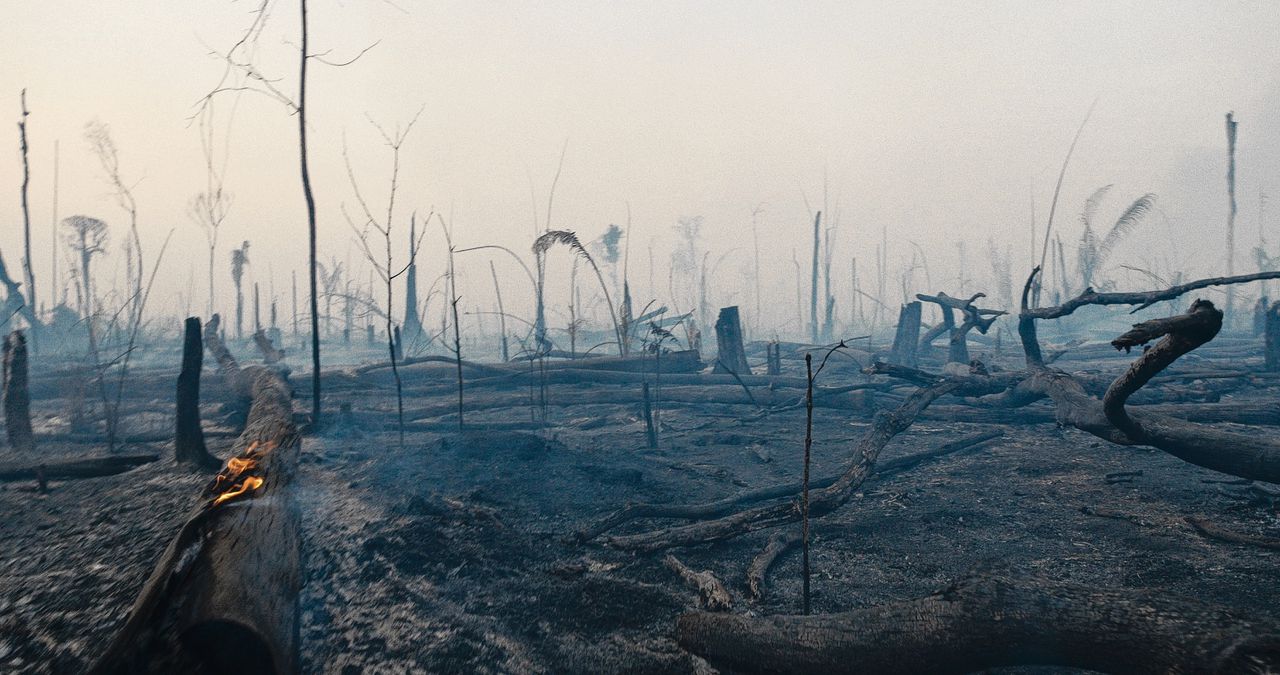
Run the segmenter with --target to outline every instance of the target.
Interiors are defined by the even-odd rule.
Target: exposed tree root
[[[740,615],[696,613],[682,615],[677,622],[678,644],[716,666],[743,673],[967,673],[1001,666],[1040,665],[1075,667],[1111,673],[1229,673],[1272,672],[1280,666],[1280,624],[1235,615],[1225,608],[1192,600],[1129,592],[1108,591],[1041,580],[1015,580],[988,576],[967,579],[927,598],[828,615],[755,618]]]

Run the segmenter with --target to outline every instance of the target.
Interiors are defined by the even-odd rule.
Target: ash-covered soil
[[[709,666],[679,649],[673,639],[675,616],[697,606],[697,595],[662,563],[662,554],[632,554],[574,540],[573,534],[629,502],[697,503],[799,479],[805,414],[799,407],[764,415],[751,405],[664,404],[659,449],[648,449],[639,404],[555,404],[557,392],[573,392],[576,400],[632,385],[552,385],[546,427],[533,429],[528,405],[467,415],[468,424],[500,423],[506,430],[451,432],[446,421],[406,435],[403,448],[384,424],[395,402],[386,388],[335,387],[326,400],[329,411],[349,402],[353,410],[323,435],[306,436],[295,490],[303,510],[305,575],[301,601],[303,670],[308,673],[511,672],[527,673],[709,672]],[[882,461],[924,450],[969,434],[998,429],[1005,435],[985,447],[949,455],[888,478],[869,480],[849,504],[813,524],[814,611],[826,613],[926,595],[978,570],[1027,574],[1107,588],[1147,589],[1221,603],[1244,613],[1274,614],[1280,594],[1275,585],[1278,552],[1204,538],[1183,520],[1194,515],[1245,535],[1280,536],[1280,515],[1271,491],[1193,466],[1160,452],[1115,446],[1054,424],[1000,425],[921,421],[888,445]],[[46,496],[27,481],[0,484],[0,672],[80,673],[107,644],[207,478],[173,466],[170,445],[156,443],[164,460],[112,477],[52,482]],[[716,574],[734,593],[735,611],[767,615],[800,611],[799,551],[792,550],[771,570],[761,602],[745,598],[745,568],[771,534],[766,530],[731,541],[673,551],[688,566]],[[870,418],[868,412],[815,410],[814,475],[838,472]],[[446,374],[425,368],[411,385],[439,385],[445,389],[410,401],[415,408],[449,403]],[[47,442],[38,447],[44,457],[102,455],[104,446]],[[1275,388],[1218,396],[1223,401],[1275,401]],[[138,401],[139,413],[164,420],[169,402]],[[675,523],[638,521],[620,527],[623,532]],[[210,439],[211,449],[220,454],[231,439]],[[846,374],[823,373],[830,386]],[[1273,433],[1275,427],[1254,427],[1249,433]]]
[[[401,449],[395,433],[362,431],[357,424],[307,441],[303,473],[308,570],[303,602],[305,670],[312,672],[699,672],[709,666],[679,650],[673,639],[675,616],[697,606],[697,595],[662,564],[663,553],[635,555],[573,540],[572,534],[628,502],[698,503],[800,478],[804,424],[803,408],[761,416],[750,406],[672,406],[663,411],[660,449],[648,450],[638,406],[609,405],[552,406],[547,430],[410,433]],[[1214,601],[1248,612],[1272,613],[1280,594],[1273,586],[1277,552],[1206,540],[1184,522],[1186,516],[1202,516],[1237,532],[1276,536],[1280,530],[1275,504],[1264,492],[1158,452],[1114,446],[1078,431],[1044,425],[1002,426],[1005,435],[987,447],[943,457],[886,480],[870,480],[846,507],[814,523],[814,611],[824,613],[927,595],[974,571],[1009,572],[1108,588],[1148,589]],[[689,566],[717,574],[735,595],[735,611],[766,615],[801,611],[799,552],[793,549],[771,570],[762,602],[746,600],[744,570],[771,534],[767,530],[727,542],[673,551]],[[815,421],[814,474],[836,473],[868,420],[866,415],[819,409]],[[885,449],[882,460],[925,450],[993,425],[919,422]],[[531,412],[526,408],[468,417],[468,423],[528,421]],[[356,397],[355,408],[386,408],[385,400]],[[624,532],[674,522],[626,524]]]

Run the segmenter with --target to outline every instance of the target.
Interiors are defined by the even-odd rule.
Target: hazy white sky
[[[1007,240],[1019,252],[1015,275],[1026,274],[1031,197],[1043,221],[1063,153],[1092,100],[1098,100],[1064,187],[1059,221],[1066,236],[1078,236],[1078,209],[1093,188],[1115,182],[1110,216],[1143,192],[1157,192],[1167,218],[1147,222],[1148,241],[1125,250],[1128,262],[1155,267],[1188,264],[1198,273],[1222,269],[1225,213],[1223,114],[1233,109],[1240,123],[1240,249],[1257,242],[1259,190],[1280,191],[1280,6],[1273,2],[528,2],[311,1],[313,49],[343,60],[376,40],[379,44],[355,64],[340,70],[313,63],[309,102],[323,256],[360,261],[338,206],[354,201],[341,160],[344,135],[357,173],[372,202],[384,200],[389,155],[365,116],[393,127],[425,109],[402,153],[402,214],[434,208],[451,216],[459,246],[499,242],[527,251],[535,202],[542,218],[561,147],[568,144],[551,223],[593,239],[611,222],[624,223],[630,202],[634,228],[632,264],[643,268],[652,237],[662,264],[677,217],[703,215],[707,244],[715,253],[750,244],[750,211],[763,202],[767,265],[779,276],[773,292],[790,298],[792,247],[804,258],[808,214],[802,195],[818,208],[826,173],[830,205],[839,208],[838,270],[853,256],[870,265],[882,227],[891,233],[890,262],[910,257],[909,239],[931,249],[936,281],[955,269],[955,240],[967,241],[972,275],[991,236]],[[83,212],[109,221],[119,237],[127,218],[112,202],[81,132],[91,118],[111,125],[124,173],[134,181],[148,254],[175,228],[158,299],[172,309],[194,274],[196,312],[204,306],[205,240],[186,214],[186,202],[205,185],[197,131],[187,119],[223,70],[209,49],[226,50],[248,23],[256,0],[136,0],[128,3],[3,0],[0,40],[0,101],[16,123],[19,89],[27,87],[38,289],[49,298],[54,141],[61,143],[60,217]],[[227,252],[233,242],[250,239],[253,276],[287,298],[289,272],[305,261],[305,220],[297,171],[296,120],[277,102],[247,93],[240,100],[232,130],[227,188],[235,197],[218,252],[218,291],[228,298]],[[296,92],[297,1],[276,0],[258,55],[264,68],[291,95]],[[13,267],[21,257],[20,170],[16,127],[9,125],[10,149],[0,167],[0,249]],[[477,284],[475,303],[491,302],[483,257],[461,261]],[[735,274],[750,258],[733,253],[721,274]],[[432,231],[427,265],[437,265],[442,239]],[[718,299],[748,302],[730,287]],[[117,247],[105,268],[122,266]],[[229,94],[217,106],[225,114],[234,100]]]

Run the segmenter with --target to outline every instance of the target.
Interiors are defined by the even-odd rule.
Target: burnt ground
[[[682,652],[673,641],[675,616],[697,605],[696,595],[661,563],[662,554],[635,555],[571,540],[572,533],[629,501],[700,502],[799,478],[805,413],[800,407],[762,416],[750,405],[665,405],[659,449],[647,449],[639,406],[627,404],[554,405],[558,391],[615,392],[620,386],[552,385],[547,428],[497,431],[408,433],[403,448],[383,424],[394,403],[383,388],[349,388],[329,395],[329,410],[350,402],[354,412],[323,436],[307,436],[296,486],[303,511],[306,570],[302,601],[303,672],[555,672],[709,672],[706,664]],[[1183,521],[1196,515],[1241,533],[1280,536],[1280,513],[1267,493],[1156,451],[1114,446],[1078,431],[1036,424],[999,426],[1005,436],[985,447],[944,457],[887,479],[868,481],[850,504],[814,523],[814,611],[824,613],[921,596],[975,571],[1011,572],[1108,588],[1146,589],[1219,602],[1245,614],[1275,614],[1277,552],[1205,539]],[[108,641],[205,480],[161,461],[118,476],[59,482],[44,496],[27,483],[0,483],[0,670],[8,672],[80,672]],[[725,542],[674,551],[690,567],[713,571],[735,594],[735,611],[762,615],[799,612],[799,553],[787,553],[769,574],[765,599],[755,604],[744,597],[745,567],[770,535],[765,531]],[[814,472],[822,476],[839,470],[850,446],[869,422],[869,411],[816,410]],[[886,449],[883,460],[923,450],[997,425],[920,420]],[[468,415],[468,422],[528,423],[531,410],[523,406]],[[37,421],[48,434],[58,432],[58,401],[36,401]],[[72,455],[105,452],[101,446],[48,443],[39,452]],[[1275,388],[1236,394],[1242,400],[1275,402]],[[449,401],[453,394],[439,391],[438,400],[414,399],[414,406]],[[444,371],[424,369],[413,377],[445,378]],[[171,405],[162,392],[151,404],[159,412]],[[1113,482],[1108,473],[1142,472]],[[654,523],[624,525],[632,532]],[[172,447],[151,445],[167,457]],[[230,441],[213,439],[215,452]]]

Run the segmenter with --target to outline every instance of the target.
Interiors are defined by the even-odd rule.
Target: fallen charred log
[[[1089,291],[1060,308],[1028,309],[1029,290],[1041,270],[1035,268],[1023,289],[1019,329],[1030,377],[1018,386],[1053,399],[1058,420],[1116,444],[1152,446],[1196,465],[1240,477],[1280,484],[1280,440],[1204,427],[1161,415],[1139,414],[1124,407],[1128,397],[1181,356],[1212,340],[1222,325],[1222,313],[1208,301],[1196,300],[1185,315],[1144,322],[1112,343],[1117,349],[1134,347],[1158,338],[1161,342],[1146,351],[1111,386],[1101,401],[1088,395],[1081,384],[1069,374],[1047,368],[1042,359],[1034,322],[1037,318],[1062,316],[1085,304],[1152,304],[1197,288],[1267,278],[1270,273],[1202,280],[1160,291],[1131,294],[1099,294]]]
[[[47,480],[60,480],[99,477],[119,474],[159,459],[159,455],[152,453],[125,455],[112,455],[51,462],[0,465],[0,481],[34,480],[42,474]]]
[[[1159,673],[1182,672],[1223,673],[1267,672],[1280,666],[1280,625],[1270,620],[1241,617],[1222,607],[1164,595],[1113,591],[1040,580],[1018,580],[986,576],[965,580],[926,598],[829,615],[758,617],[718,613],[689,613],[677,619],[677,639],[681,646],[718,667],[744,673],[966,673],[1004,666],[1044,665],[1074,667],[1112,673]]]
[[[200,495],[200,502],[162,556],[134,604],[125,623],[92,671],[96,673],[197,672],[227,671],[282,674],[296,672],[298,663],[299,515],[290,490],[300,443],[292,412],[291,393],[280,373],[263,367],[239,368],[215,334],[206,334],[206,342],[235,388],[246,388],[251,401],[246,427],[233,447],[233,456]]]

